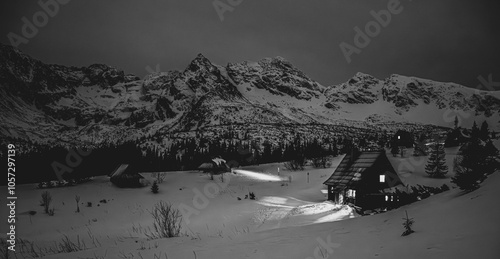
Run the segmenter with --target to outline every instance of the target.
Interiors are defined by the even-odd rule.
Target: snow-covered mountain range
[[[184,70],[154,73],[141,78],[106,65],[96,64],[81,68],[45,64],[10,46],[0,45],[0,91],[2,98],[0,105],[0,138],[18,138],[40,141],[59,141],[71,143],[88,140],[127,138],[178,131],[201,130],[206,127],[234,124],[327,124],[366,128],[397,127],[402,124],[428,124],[451,127],[456,115],[463,126],[470,127],[473,121],[487,120],[493,129],[499,130],[500,92],[480,91],[453,83],[444,83],[412,77],[394,75],[382,80],[359,72],[346,82],[338,85],[324,86],[310,78],[282,57],[268,58],[255,62],[230,63],[225,66],[215,65],[200,53]]]

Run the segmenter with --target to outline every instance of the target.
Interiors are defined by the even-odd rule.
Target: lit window
[[[379,180],[381,183],[385,182],[385,175],[380,175]]]
[[[388,201],[388,196],[386,194],[385,199],[385,201]]]

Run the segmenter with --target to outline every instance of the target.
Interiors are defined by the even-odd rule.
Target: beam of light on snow
[[[352,218],[356,217],[354,213],[353,209],[347,206],[343,206],[343,208],[341,209],[331,213],[316,220],[315,221],[314,223],[320,223],[337,221],[342,220],[348,218]]]
[[[295,207],[293,206],[287,205],[287,202],[289,199],[281,197],[270,196],[267,196],[260,198],[258,201],[259,204],[270,207],[279,207],[292,209]]]
[[[267,196],[259,199],[257,202],[258,203],[265,206],[272,207],[276,207],[283,208],[292,209],[295,207],[293,206],[287,205],[287,203],[288,199],[286,198],[271,196]]]
[[[233,172],[247,176],[254,179],[265,181],[281,181],[285,180],[278,176],[274,175],[267,174],[254,172],[245,170],[238,169],[234,169]]]

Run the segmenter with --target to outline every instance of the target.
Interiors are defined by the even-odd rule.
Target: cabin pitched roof
[[[229,169],[228,165],[227,165],[225,160],[220,158],[215,158],[211,160],[211,162],[202,163],[198,168],[200,170],[208,171],[221,170],[221,169],[225,170]]]
[[[132,168],[129,164],[120,164],[110,175],[111,178],[123,177],[127,178],[128,177],[134,176],[137,177],[142,178],[144,177],[134,170]]]
[[[392,184],[402,184],[402,182],[387,158],[384,151],[367,151],[361,153],[357,156],[346,155],[330,177],[323,183],[326,185],[332,185],[337,190],[341,190],[354,187],[359,183],[362,178],[364,173],[378,163],[387,167],[388,168],[382,169],[391,173],[391,177],[397,179],[392,179]]]

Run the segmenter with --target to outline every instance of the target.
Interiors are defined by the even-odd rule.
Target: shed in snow
[[[216,175],[221,173],[230,172],[231,170],[224,159],[218,158],[214,158],[209,162],[203,163],[197,168],[205,173],[209,173],[212,180],[213,180],[213,175]]]
[[[199,166],[198,169],[205,172],[217,173],[220,172],[229,172],[230,170],[229,166],[227,165],[225,160],[220,158],[215,158],[208,162],[204,163]]]
[[[404,185],[388,159],[384,151],[370,151],[368,152],[362,152],[357,155],[346,155],[330,177],[324,183],[328,188],[328,199],[338,203],[351,203],[362,208],[367,209],[389,207],[391,203],[395,203],[400,199],[393,192],[397,186]]]
[[[128,164],[121,164],[109,175],[110,177],[110,181],[115,185],[119,187],[140,187],[144,185],[144,177],[140,174],[138,172],[134,167]]]

